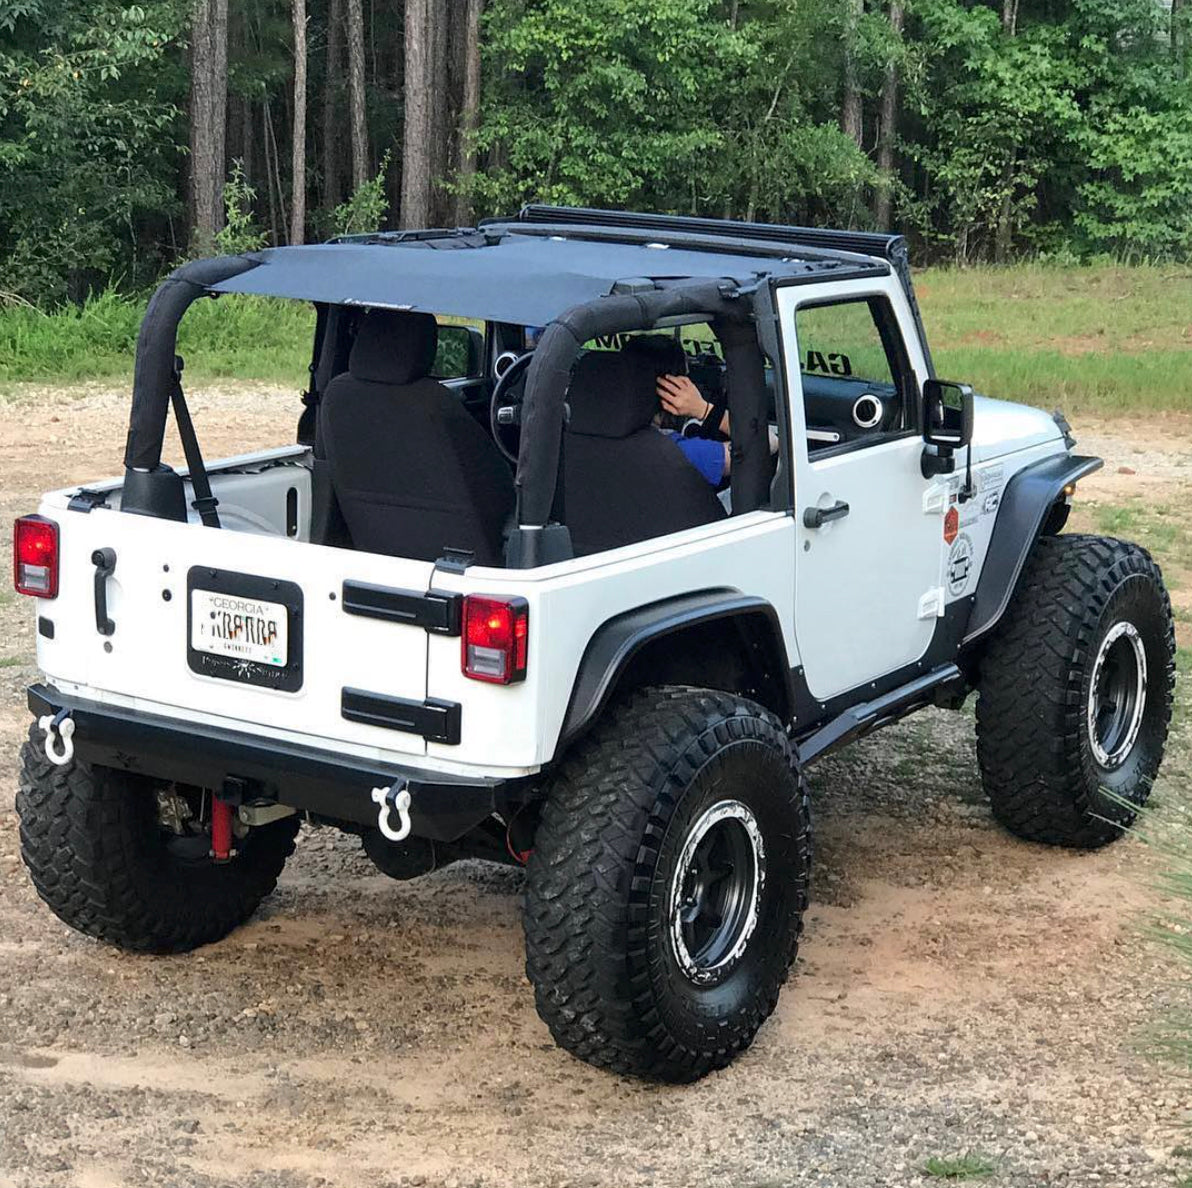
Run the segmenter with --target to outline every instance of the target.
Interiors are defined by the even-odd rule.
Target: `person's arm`
[[[658,395],[663,408],[667,411],[678,416],[704,421],[714,406],[703,397],[694,383],[686,376],[664,375],[659,378],[657,388]],[[730,419],[726,409],[717,428],[726,436],[730,436]]]

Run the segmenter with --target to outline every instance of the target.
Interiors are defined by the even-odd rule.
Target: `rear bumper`
[[[228,780],[248,782],[253,794],[334,821],[376,827],[377,807],[371,798],[371,789],[404,780],[411,797],[410,814],[413,834],[441,841],[454,841],[493,813],[508,783],[498,780],[463,780],[404,766],[366,763],[328,751],[177,720],[64,695],[51,685],[35,684],[28,688],[28,706],[36,717],[68,710],[75,723],[73,742],[76,755],[85,762],[219,790]]]

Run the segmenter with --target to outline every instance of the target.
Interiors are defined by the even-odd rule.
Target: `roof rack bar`
[[[872,258],[852,253],[807,247],[758,238],[738,241],[735,245],[725,237],[669,228],[656,229],[622,228],[573,222],[559,223],[541,222],[529,224],[518,221],[485,221],[484,231],[548,237],[558,237],[646,245],[654,243],[684,250],[724,253],[735,249],[741,256],[796,261],[807,265],[808,269],[817,267],[838,268],[851,266],[863,270],[885,270],[883,266],[874,264]]]
[[[935,376],[935,371],[912,281],[906,240],[902,235],[848,230],[823,229],[686,216],[527,204],[515,217],[482,221],[481,227],[490,222],[508,224],[556,224],[697,235],[744,243],[760,240],[807,249],[854,253],[883,258],[890,263],[906,294],[918,332],[929,374]]]
[[[559,223],[647,230],[683,232],[742,240],[761,240],[832,250],[845,251],[891,259],[890,252],[903,237],[896,235],[844,230],[833,230],[707,218],[529,204],[523,207],[514,221],[528,223]]]

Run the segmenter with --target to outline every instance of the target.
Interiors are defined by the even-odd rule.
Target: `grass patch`
[[[930,344],[941,375],[969,382],[987,395],[1078,413],[1192,409],[1192,271],[1160,266],[1065,268],[1023,264],[1012,268],[930,269],[915,276]],[[21,382],[66,383],[98,379],[130,382],[135,342],[146,301],[106,291],[79,306],[48,313],[23,305],[0,306],[0,389]],[[192,379],[242,378],[301,385],[309,358],[314,313],[305,303],[248,297],[196,302],[182,320],[179,345]]]
[[[83,305],[48,313],[24,305],[0,307],[0,388],[19,382],[65,383],[106,378],[130,383],[137,335],[146,302],[108,291],[88,299]],[[178,347],[185,360],[188,377],[203,379],[229,378],[255,379],[302,384],[309,363],[314,321],[313,307],[305,303],[252,297],[226,297],[215,300],[200,300],[190,307],[180,324]]]
[[[916,286],[935,363],[941,375],[968,382],[987,395],[1068,411],[1112,414],[1128,410],[1192,410],[1192,327],[1187,312],[1192,306],[1192,272],[1186,268],[1153,266],[1064,268],[1022,264],[1011,268],[932,269],[916,275]]]
[[[970,1152],[963,1155],[954,1157],[932,1157],[927,1160],[922,1169],[926,1175],[936,1178],[957,1181],[988,1178],[996,1172],[996,1165],[990,1158],[978,1153]]]
[[[22,663],[22,658],[14,656],[12,657],[8,657],[0,658],[0,669],[15,667]]]
[[[1190,546],[1185,539],[1186,534],[1167,508],[1150,507],[1140,503],[1126,506],[1116,505],[1103,506],[1096,509],[1096,522],[1099,531],[1108,535],[1137,541],[1158,557],[1161,562],[1166,561],[1187,564]]]

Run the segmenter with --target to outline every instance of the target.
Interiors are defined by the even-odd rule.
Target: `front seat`
[[[590,351],[577,363],[567,397],[570,413],[564,440],[564,514],[576,556],[582,556],[721,520],[727,515],[713,488],[704,480],[673,441],[651,425],[658,408],[655,364],[645,353]]]
[[[429,376],[437,348],[437,323],[430,314],[372,310],[363,318],[350,352],[348,370],[328,383],[320,407],[320,432],[333,488],[354,548],[374,553],[430,561],[443,557],[445,548],[471,550],[480,565],[501,565],[503,558],[503,532],[515,502],[511,472],[495,445],[452,392]]]

